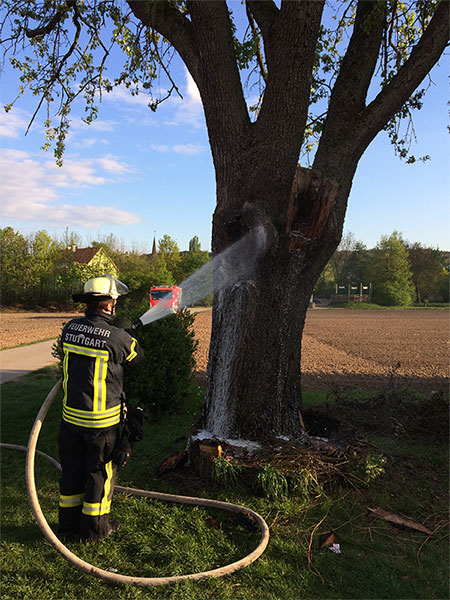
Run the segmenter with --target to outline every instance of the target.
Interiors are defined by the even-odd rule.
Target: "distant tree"
[[[118,237],[111,233],[107,235],[100,236],[98,240],[94,240],[89,244],[93,247],[103,248],[108,255],[111,256],[115,253],[124,252],[124,245],[122,241]]]
[[[167,270],[171,275],[171,279],[176,278],[177,271],[179,266],[180,256],[180,251],[176,241],[166,234],[158,242],[158,258],[164,262],[166,266]]]
[[[360,283],[369,284],[369,274],[370,254],[365,244],[360,241],[355,241],[349,257],[346,264],[346,280],[355,285]]]
[[[82,236],[78,233],[73,231],[69,231],[69,229],[66,225],[66,227],[58,242],[61,249],[66,251],[68,248],[79,247],[82,245]]]
[[[444,302],[449,302],[450,298],[450,256],[449,252],[440,251],[438,255],[441,264],[443,268],[444,275],[440,287],[440,297]]]
[[[85,282],[92,278],[102,275],[105,272],[101,266],[93,266],[72,261],[69,254],[69,259],[59,265],[58,272],[56,279],[56,285],[61,299],[66,302],[71,302],[71,295],[76,292],[82,291],[83,286]]]
[[[152,266],[146,255],[141,255],[135,252],[117,252],[112,255],[114,262],[118,268],[119,272],[118,278],[127,285],[130,291],[130,296],[139,304],[144,296],[148,293],[148,288],[151,280]]]
[[[372,266],[371,278],[374,288],[374,300],[381,305],[393,306],[400,305],[406,306],[412,304],[413,296],[412,275],[408,252],[406,245],[399,232],[395,231],[389,237],[383,235],[375,250]]]
[[[159,257],[151,261],[147,257],[136,252],[118,252],[113,254],[113,259],[119,270],[119,279],[127,285],[130,291],[122,303],[124,307],[129,308],[139,306],[145,299],[148,301],[149,290],[151,285],[163,285],[167,284],[172,285],[174,281],[172,276],[167,269],[165,261]]]
[[[167,268],[167,264],[165,260],[159,256],[152,262],[152,269],[150,275],[150,285],[174,285],[178,282],[172,272]]]
[[[152,266],[150,278],[150,284],[154,286],[175,285],[177,282],[172,272],[168,269],[166,261],[164,257],[157,256],[157,258],[152,262]]]
[[[335,283],[343,285],[349,284],[356,285],[363,283],[368,283],[368,270],[369,254],[365,244],[361,241],[356,240],[353,232],[348,232],[343,237],[337,249],[331,258],[328,264],[333,273]]]
[[[200,252],[201,250],[201,244],[199,240],[198,236],[194,236],[189,242],[189,252]]]
[[[29,267],[27,272],[27,276],[33,288],[33,299],[34,303],[41,305],[48,301],[52,301],[51,294],[54,288],[54,277],[56,262],[59,255],[57,242],[51,238],[47,231],[43,230],[39,230],[30,236],[28,240],[29,246]]]
[[[200,242],[198,237],[194,236],[189,242],[189,251],[180,254],[180,259],[176,275],[176,279],[178,283],[181,283],[210,260],[210,254],[206,251],[202,251]]]
[[[334,275],[334,281],[337,283],[347,283],[347,265],[356,242],[353,232],[347,232],[342,238],[336,250],[330,258],[329,263]]]
[[[421,244],[416,242],[408,247],[409,257],[412,274],[412,279],[415,291],[415,298],[417,303],[421,303],[424,299],[439,299],[442,293],[442,289],[448,281],[448,273],[440,261],[440,251],[430,248],[424,248]]]
[[[26,290],[28,286],[28,278],[27,273],[29,265],[29,259],[28,244],[26,238],[10,226],[0,230],[0,279],[1,303],[7,305],[17,302],[23,302],[26,298]]]
[[[335,293],[336,284],[336,280],[334,275],[334,271],[329,262],[325,267],[322,272],[318,280],[314,289],[314,296],[317,297],[329,298],[333,294]]]

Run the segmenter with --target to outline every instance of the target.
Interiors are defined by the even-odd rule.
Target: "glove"
[[[125,429],[124,429],[116,444],[113,454],[113,458],[112,459],[115,464],[123,468],[127,463],[130,457],[132,449],[132,445],[127,434]]]
[[[135,443],[143,438],[143,424],[148,415],[142,408],[131,405],[126,405],[126,415],[123,428],[120,436],[116,444],[113,455],[113,462],[117,465],[122,467],[126,465],[131,455]]]
[[[125,423],[125,429],[127,430],[129,438],[132,444],[138,441],[142,440],[143,434],[143,424],[148,415],[145,412],[141,407],[135,407],[129,404],[127,407]]]

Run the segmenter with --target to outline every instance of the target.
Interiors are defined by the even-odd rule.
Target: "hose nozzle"
[[[131,327],[132,330],[136,330],[139,327],[143,326],[143,324],[140,318],[138,318],[134,320]]]

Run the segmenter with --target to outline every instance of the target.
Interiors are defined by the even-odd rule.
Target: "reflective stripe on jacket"
[[[120,422],[121,399],[123,391],[123,365],[133,362],[139,362],[143,356],[143,352],[136,340],[124,330],[111,325],[111,316],[105,314],[86,312],[85,316],[71,320],[63,329],[61,341],[64,354],[63,363],[63,419],[67,422],[81,427],[94,429],[110,427]]]

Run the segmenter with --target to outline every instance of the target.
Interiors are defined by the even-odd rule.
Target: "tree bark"
[[[208,375],[205,428],[216,436],[259,440],[276,435],[300,436],[302,430],[299,415],[301,403],[300,369],[302,333],[306,314],[314,284],[328,258],[328,251],[322,252],[320,242],[326,231],[334,227],[332,212],[335,204],[338,188],[337,182],[326,180],[319,172],[298,167],[283,220],[277,213],[265,214],[266,250],[255,265],[253,277],[223,289],[215,295]],[[251,228],[254,215],[225,210],[218,207],[214,216],[214,237],[223,248],[241,237]]]
[[[348,199],[357,164],[368,145],[406,101],[438,59],[448,40],[449,3],[443,0],[410,57],[368,107],[366,99],[379,54],[384,24],[383,3],[376,0],[358,0],[352,35],[331,95],[328,111],[312,170],[296,167],[307,118],[312,75],[323,5],[323,0],[282,1],[279,7],[271,0],[248,0],[247,5],[262,34],[267,69],[265,93],[257,120],[251,124],[235,58],[228,7],[224,0],[187,0],[188,19],[173,2],[127,0],[136,17],[168,38],[179,52],[200,90],[216,174],[217,206],[213,219],[212,250],[217,257],[249,232],[261,226],[266,236],[265,252],[256,256],[252,276],[233,282],[215,294],[204,427],[218,437],[237,437],[260,440],[273,435],[298,436],[302,431],[298,412],[301,406],[300,367],[302,334],[309,300],[318,276],[340,242]],[[216,277],[234,266],[221,264]]]

